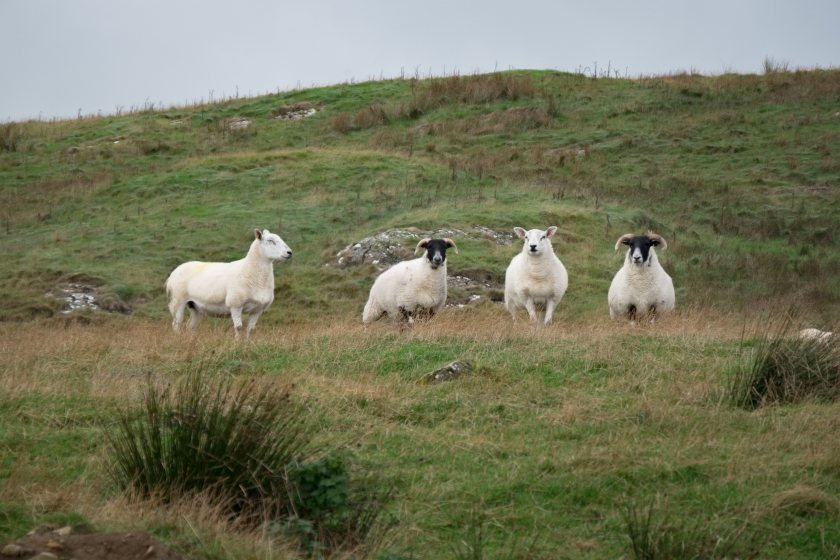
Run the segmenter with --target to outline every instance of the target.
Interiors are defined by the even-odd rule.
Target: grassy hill
[[[380,558],[601,558],[634,555],[628,527],[637,512],[660,542],[660,557],[840,557],[838,405],[811,401],[748,412],[729,404],[725,394],[740,361],[741,338],[795,308],[798,324],[827,328],[838,325],[840,295],[840,70],[713,76],[679,75],[628,80],[534,71],[348,84],[196,106],[66,121],[0,124],[0,294],[0,412],[0,536],[11,538],[50,516],[151,530],[197,558],[269,558],[284,536],[263,531],[257,537],[193,507],[177,512],[120,502],[103,473],[101,437],[108,415],[135,403],[147,380],[176,379],[197,360],[214,376],[232,375],[289,385],[322,429],[320,443],[352,452],[355,467],[396,490],[388,512],[397,521]],[[487,228],[497,232],[559,225],[554,247],[569,271],[570,287],[550,328],[540,332],[512,322],[497,303],[487,300],[446,310],[431,323],[405,333],[383,324],[363,333],[358,319],[376,270],[372,265],[336,267],[334,254],[351,243],[390,228]],[[296,253],[292,262],[276,268],[276,301],[260,321],[256,342],[234,346],[228,320],[206,321],[196,341],[172,338],[162,285],[171,268],[186,260],[234,260],[243,256],[257,226],[277,231]],[[666,238],[670,247],[660,255],[677,288],[678,313],[654,327],[631,328],[607,319],[606,292],[621,259],[612,250],[617,236],[652,229]],[[474,236],[456,240],[462,253],[449,256],[449,273],[499,280],[517,247]],[[130,316],[97,312],[62,315],[60,300],[46,296],[69,282],[92,286],[105,307],[133,309]],[[475,363],[478,375],[443,386],[417,385],[417,378],[457,357]],[[279,118],[298,105],[318,110],[300,121]]]

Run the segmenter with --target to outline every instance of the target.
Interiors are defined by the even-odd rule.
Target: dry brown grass
[[[98,526],[114,531],[123,530],[136,530],[137,526],[161,526],[177,528],[191,548],[206,551],[214,551],[218,557],[236,559],[275,560],[297,559],[302,556],[296,543],[271,534],[267,525],[256,528],[238,522],[225,515],[221,503],[202,495],[195,495],[164,507],[159,501],[153,499],[145,500],[128,496],[118,496],[101,503],[80,504],[77,509]],[[187,543],[180,543],[180,548],[184,547]]]
[[[448,308],[432,320],[407,330],[383,320],[364,330],[356,313],[329,321],[300,321],[291,325],[261,324],[252,343],[234,344],[227,321],[205,321],[196,337],[175,337],[166,322],[117,317],[98,324],[43,322],[0,326],[0,390],[8,400],[35,395],[79,395],[107,407],[135,401],[149,377],[166,382],[190,364],[241,360],[243,369],[235,371],[267,384],[294,384],[292,395],[310,408],[326,442],[337,441],[361,452],[379,471],[405,479],[408,494],[394,506],[404,519],[396,539],[403,544],[429,539],[421,519],[440,517],[470,482],[448,468],[448,457],[469,457],[486,466],[495,484],[514,484],[533,468],[500,457],[522,457],[549,470],[585,480],[614,473],[644,471],[668,473],[689,464],[718,483],[766,489],[763,499],[772,514],[833,503],[823,495],[804,501],[778,491],[779,477],[793,467],[838,472],[840,461],[830,438],[840,430],[839,405],[805,405],[782,414],[772,408],[751,413],[727,407],[717,397],[722,373],[735,358],[718,348],[735,349],[744,332],[745,317],[689,308],[661,318],[655,325],[632,326],[603,316],[557,317],[555,325],[539,330],[521,319],[515,325],[499,307]],[[0,491],[0,500],[27,504],[37,511],[77,510],[97,524],[121,527],[167,523],[233,558],[294,558],[294,549],[277,543],[271,535],[239,528],[199,501],[164,510],[154,504],[108,497],[95,478],[100,457],[89,458],[88,476],[66,485],[56,485],[54,468],[47,459],[21,455]],[[414,348],[448,342],[479,368],[475,375],[443,386],[429,386],[406,374],[379,370],[378,353]],[[557,365],[569,377],[559,386],[546,385],[540,374],[526,375],[508,369],[508,363]],[[20,409],[38,423],[67,421],[67,412],[47,411],[55,419],[45,420],[43,410]],[[287,354],[298,358],[277,368],[251,365],[281,359]],[[421,468],[407,459],[419,449],[430,458]],[[496,508],[494,519],[515,519],[516,512]],[[560,446],[557,434],[569,434]]]

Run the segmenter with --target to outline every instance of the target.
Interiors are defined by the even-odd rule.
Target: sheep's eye
[[[541,240],[547,239],[546,238],[546,237],[544,234],[541,238]]]
[[[275,245],[276,243],[273,239],[269,239],[266,241],[270,244]]]

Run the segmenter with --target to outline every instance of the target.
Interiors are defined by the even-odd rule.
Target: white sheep
[[[458,249],[454,241],[448,238],[440,239],[425,238],[419,241],[415,249],[415,254],[425,248],[424,256],[396,264],[379,275],[371,288],[369,298],[364,309],[362,319],[366,326],[386,314],[393,320],[405,320],[411,325],[416,316],[432,316],[444,306],[447,294],[446,250],[452,246],[458,254]]]
[[[526,309],[531,321],[538,324],[549,325],[556,307],[568,288],[568,275],[566,269],[554,252],[550,240],[557,230],[557,226],[551,226],[546,230],[532,229],[527,231],[520,227],[513,228],[516,235],[524,240],[522,251],[513,258],[507,269],[505,277],[505,306],[515,321],[517,310]],[[544,306],[544,316],[541,322],[538,316],[537,305]]]
[[[814,328],[806,328],[799,331],[799,338],[808,341],[814,341],[824,343],[828,343],[840,340],[840,336],[830,331],[824,331]]]
[[[232,262],[207,262],[193,261],[181,264],[172,271],[165,285],[169,301],[169,309],[173,317],[173,329],[179,333],[186,307],[190,309],[189,328],[195,331],[203,315],[225,316],[229,314],[233,321],[237,339],[242,328],[242,313],[249,313],[249,318],[246,336],[250,336],[260,316],[274,300],[274,285],[273,262],[277,260],[283,261],[292,258],[292,251],[280,237],[266,229],[261,231],[256,229],[255,237],[245,258]]]
[[[628,317],[633,324],[638,316],[648,316],[653,324],[657,313],[672,310],[675,306],[675,294],[672,280],[659,263],[654,247],[659,245],[663,249],[667,249],[667,244],[661,236],[648,231],[648,235],[637,236],[632,234],[625,234],[618,239],[615,246],[617,252],[622,244],[629,247],[625,257],[623,266],[613,278],[608,294],[610,318]]]

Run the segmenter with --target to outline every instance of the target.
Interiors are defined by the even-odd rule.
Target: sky
[[[709,74],[762,72],[766,58],[796,68],[840,68],[840,0],[579,0],[575,3],[562,0],[428,0],[409,2],[397,0],[306,0],[286,1],[250,0],[0,0],[0,122],[115,113],[145,106],[168,107],[234,96],[252,96],[293,89],[413,75],[434,76],[514,69],[548,69],[588,73],[608,67],[624,76],[657,75],[687,71]]]

